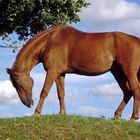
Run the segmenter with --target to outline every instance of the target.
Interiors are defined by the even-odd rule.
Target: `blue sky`
[[[68,114],[74,114],[86,116],[99,117],[103,115],[108,118],[112,117],[121,100],[123,96],[122,92],[118,86],[112,75],[109,73],[99,76],[93,77],[81,76],[70,74],[66,76],[66,86],[65,88],[66,94],[65,98],[67,111]],[[80,30],[90,32],[118,31],[126,32],[127,33],[140,37],[140,4],[139,0],[88,0],[92,4],[87,8],[82,10],[79,14],[81,18],[81,22],[71,25]],[[41,63],[37,66],[31,71],[31,75],[34,79],[35,83],[33,90],[33,98],[35,103],[32,109],[30,109],[23,105],[20,100],[15,90],[10,83],[8,74],[5,72],[5,68],[11,67],[13,63],[18,52],[14,54],[11,49],[1,48],[0,59],[0,113],[0,117],[16,117],[30,115],[33,113],[37,104],[42,86],[44,81],[45,73]],[[44,104],[43,109],[43,114],[53,114],[59,112],[59,105],[55,85],[52,88],[50,93]],[[124,111],[123,118],[130,118],[132,110],[132,99]],[[12,37],[15,38],[14,34]],[[0,44],[2,44],[1,40]]]

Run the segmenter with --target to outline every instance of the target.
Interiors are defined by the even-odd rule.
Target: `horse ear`
[[[7,73],[10,75],[14,74],[13,73],[13,71],[11,69],[7,68],[6,68]]]

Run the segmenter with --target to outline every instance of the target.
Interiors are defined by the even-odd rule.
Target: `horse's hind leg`
[[[58,96],[60,105],[60,112],[61,114],[65,114],[66,112],[65,103],[64,98],[65,94],[64,87],[64,81],[65,75],[61,75],[56,79],[55,83],[56,82]]]
[[[36,109],[34,115],[39,115],[41,112],[43,105],[44,102],[46,97],[47,97],[48,94],[52,85],[57,78],[59,74],[56,72],[58,71],[48,70],[44,84],[44,85],[41,92],[39,101]]]
[[[121,117],[123,111],[129,101],[132,96],[132,94],[130,90],[128,89],[127,84],[127,79],[121,68],[118,66],[117,69],[115,69],[111,70],[112,73],[119,85],[122,90],[124,95],[123,99],[120,104],[116,111],[115,112],[115,117]]]
[[[129,81],[129,85],[133,94],[134,100],[133,111],[131,119],[134,119],[135,120],[139,118],[139,113],[140,99],[140,90],[139,81],[137,77],[137,71],[134,71],[130,72],[132,71],[127,71],[128,81]]]

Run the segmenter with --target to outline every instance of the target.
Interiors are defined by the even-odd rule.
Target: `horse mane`
[[[44,30],[39,32],[36,34],[30,39],[29,39],[25,45],[31,41],[42,35],[47,32],[49,33],[56,30],[57,29],[64,27],[66,27],[66,25],[60,24],[58,25],[53,25],[48,28]],[[23,47],[24,47],[24,46],[23,45]]]

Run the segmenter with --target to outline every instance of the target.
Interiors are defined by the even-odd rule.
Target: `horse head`
[[[27,106],[28,107],[32,107],[33,105],[32,95],[32,91],[33,83],[34,83],[32,78],[28,75],[22,72],[15,72],[11,69],[8,68],[6,69],[8,74],[10,75],[10,79],[18,94],[23,104]]]

